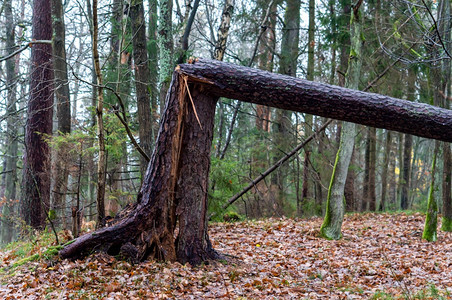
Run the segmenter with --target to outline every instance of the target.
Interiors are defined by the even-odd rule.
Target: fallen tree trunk
[[[418,103],[399,99],[383,95],[354,90],[332,85],[315,82],[260,70],[217,61],[205,60],[200,60],[194,64],[186,64],[180,65],[180,72],[189,76],[191,81],[198,81],[204,83],[205,92],[218,97],[224,97],[263,105],[336,119],[374,127],[387,129],[438,140],[452,142],[452,111],[422,103]]]
[[[308,113],[412,134],[452,142],[452,111],[424,104],[410,102],[385,96],[357,91],[295,78],[217,61],[199,60],[192,64],[181,64],[176,69],[166,99],[166,105],[155,148],[140,191],[135,209],[114,225],[80,237],[59,252],[62,258],[77,258],[98,249],[114,255],[119,254],[133,261],[139,261],[149,257],[165,260],[177,260],[194,264],[218,257],[211,244],[207,232],[207,198],[210,151],[213,133],[215,106],[219,96],[286,109]],[[177,225],[179,230],[175,237]]]

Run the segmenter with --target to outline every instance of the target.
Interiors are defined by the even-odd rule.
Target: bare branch
[[[35,44],[52,44],[52,41],[50,40],[33,40],[22,46],[17,50],[10,54],[2,57],[0,57],[0,62],[7,60],[24,51],[28,48]]]
[[[81,78],[72,70],[72,73],[75,78],[80,81],[91,86],[93,86],[97,88],[103,88],[108,90],[112,92],[118,100],[119,103],[121,107],[121,109],[122,117],[119,113],[118,109],[114,107],[114,112],[115,114],[118,118],[125,128],[128,136],[131,142],[139,153],[149,162],[150,158],[142,148],[136,140],[129,126],[128,125],[125,113],[125,108],[124,103],[121,97],[116,91],[116,90],[108,86],[100,85],[89,82]]]
[[[430,9],[426,4],[424,0],[422,0],[422,2],[427,11],[431,18],[434,24],[434,28],[439,40],[442,47],[446,54],[449,58],[452,58],[451,54],[448,51],[444,44],[440,33],[438,29],[438,26],[436,20],[433,15]]]

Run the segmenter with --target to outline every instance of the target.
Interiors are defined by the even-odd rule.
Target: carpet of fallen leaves
[[[424,298],[452,299],[452,234],[438,231],[438,242],[430,243],[421,240],[424,216],[417,214],[355,214],[346,216],[343,226],[343,238],[338,241],[327,241],[317,236],[322,219],[269,219],[261,221],[249,221],[234,223],[215,223],[210,226],[210,235],[214,248],[225,255],[225,259],[196,267],[174,263],[165,263],[150,261],[135,265],[99,253],[78,261],[60,261],[53,265],[43,261],[31,262],[3,275],[0,282],[0,299],[210,299],[215,298],[238,299],[412,299],[431,289],[435,295]],[[8,253],[0,253],[0,267],[8,266]]]

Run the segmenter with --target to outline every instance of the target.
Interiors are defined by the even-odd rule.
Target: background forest
[[[354,88],[448,108],[451,97],[451,2],[447,0],[387,1],[276,0],[241,1],[237,0],[131,1],[93,1],[3,0],[0,9],[0,97],[1,209],[0,242],[7,243],[35,228],[68,228],[77,236],[83,224],[101,226],[128,204],[135,202],[157,134],[171,75],[177,63],[185,62],[190,56],[217,59],[315,81],[344,86],[353,61],[357,61],[361,70]],[[327,122],[326,118],[292,112],[221,98],[217,106],[210,178],[209,208],[214,220],[242,218],[321,216],[325,214],[328,190],[342,131],[349,127],[345,123],[334,121],[299,152],[225,210],[228,200]],[[352,135],[354,142],[349,170],[345,183],[346,211],[427,210],[436,211],[435,203],[443,214],[443,229],[451,231],[451,161],[449,144],[400,133],[357,125]],[[357,37],[353,14],[358,8],[360,32]],[[360,40],[362,53],[355,53],[353,41]]]

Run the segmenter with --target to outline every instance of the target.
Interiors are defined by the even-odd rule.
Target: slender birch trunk
[[[356,128],[355,124],[344,122],[341,131],[341,139],[334,166],[327,197],[327,207],[323,223],[320,229],[320,234],[327,239],[337,239],[341,238],[341,228],[345,209],[344,204],[344,189],[349,166],[353,151]],[[360,7],[363,1],[361,0],[354,7],[350,22],[351,34],[351,46],[348,71],[347,70],[345,86],[348,88],[358,89],[362,63],[362,46],[363,42],[362,29],[362,19]]]

